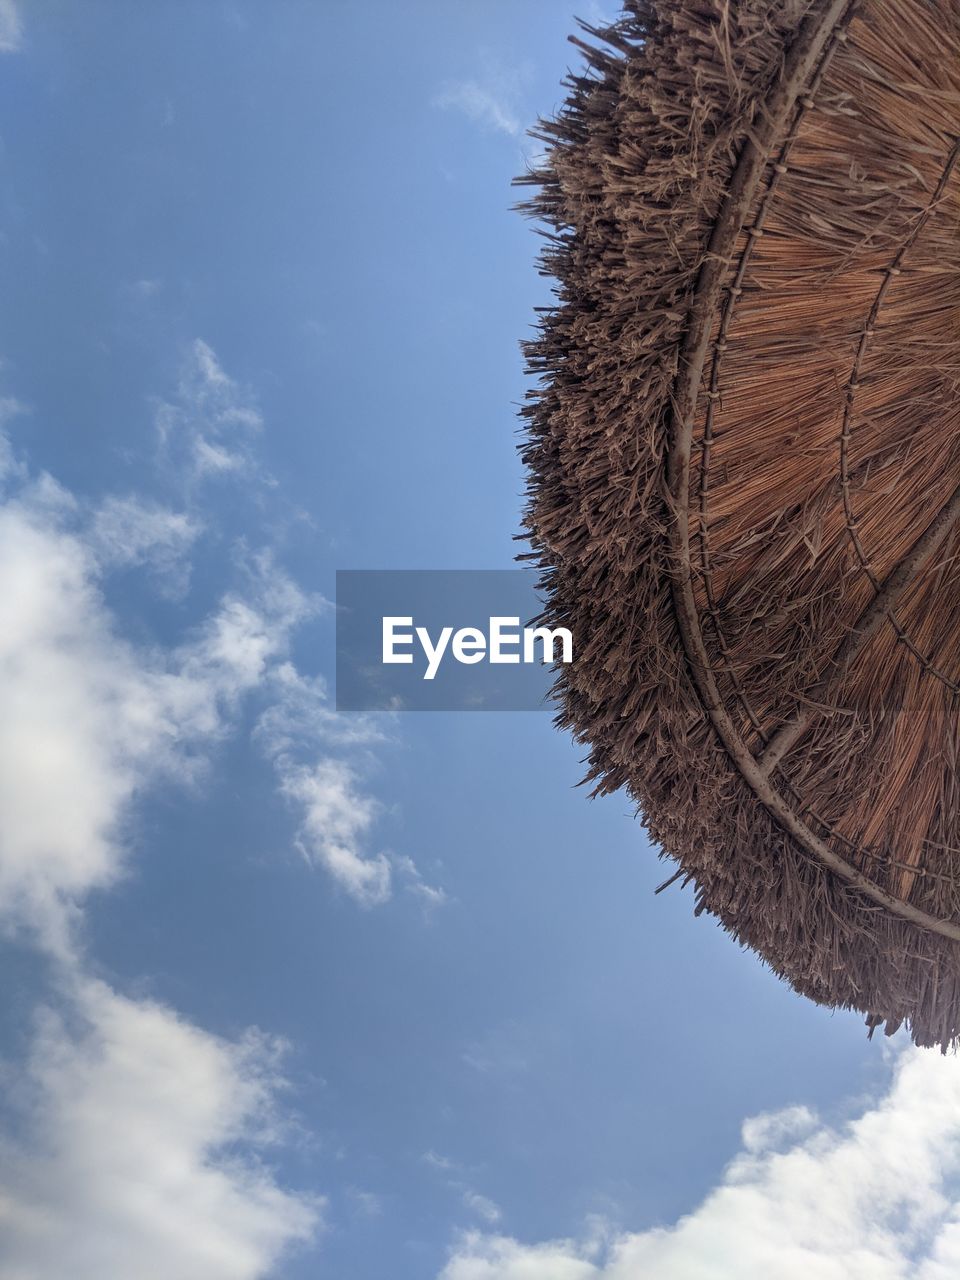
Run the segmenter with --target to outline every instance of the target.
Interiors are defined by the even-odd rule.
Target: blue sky
[[[522,493],[516,408],[526,389],[518,343],[550,291],[535,269],[536,235],[514,212],[510,180],[536,152],[524,129],[560,104],[573,18],[561,3],[120,3],[0,3],[3,308],[0,312],[0,474],[0,922],[3,932],[0,1280],[307,1280],[638,1280],[689,1277],[940,1278],[957,1273],[960,1080],[954,1060],[866,1039],[860,1019],[802,1002],[706,918],[693,919],[691,890],[652,894],[666,875],[624,796],[589,802],[577,750],[542,714],[337,715],[331,699],[336,568],[506,568],[512,564]]]

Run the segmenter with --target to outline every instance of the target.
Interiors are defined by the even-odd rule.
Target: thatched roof
[[[655,840],[696,885],[697,911],[708,910],[801,992],[824,1004],[856,1008],[889,1031],[906,1021],[917,1043],[949,1045],[960,1037],[960,170],[960,0],[631,0],[616,27],[588,33],[586,73],[570,77],[567,104],[541,131],[550,148],[527,209],[549,225],[542,269],[557,279],[557,300],[528,349],[530,370],[543,378],[527,404],[528,530],[549,591],[549,618],[574,630],[578,659],[559,677],[560,721],[590,746],[591,775],[601,792],[627,787]]]

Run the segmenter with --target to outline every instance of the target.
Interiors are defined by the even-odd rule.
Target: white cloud
[[[311,865],[322,866],[340,887],[363,906],[381,905],[392,896],[394,872],[398,873],[407,891],[418,897],[428,910],[446,903],[446,891],[425,881],[410,856],[366,851],[366,844],[380,808],[361,788],[361,769],[371,747],[387,741],[386,716],[343,715],[331,707],[324,680],[302,676],[289,661],[274,668],[270,683],[275,699],[258,720],[255,736],[277,772],[279,792],[301,811],[297,847]],[[335,758],[329,753],[335,747],[340,754]],[[356,763],[342,757],[351,753]]]
[[[9,53],[18,51],[22,43],[23,27],[18,7],[14,0],[0,0],[0,53]]]
[[[601,1275],[589,1261],[575,1254],[576,1246],[573,1242],[564,1241],[526,1246],[508,1237],[490,1237],[478,1232],[469,1232],[464,1235],[459,1249],[441,1274],[441,1280],[596,1280]],[[642,1280],[661,1280],[652,1274]],[[694,1280],[689,1272],[684,1280]]]
[[[263,426],[262,417],[250,394],[225,372],[212,348],[201,339],[196,338],[182,367],[176,397],[158,405],[155,419],[162,452],[168,463],[190,484],[216,476],[230,474],[252,474],[256,468],[250,445],[252,438]]]
[[[124,556],[135,560],[188,539],[193,527],[164,511],[123,500],[105,504],[92,520],[50,476],[31,482],[18,466],[19,492],[0,507],[0,596],[5,604],[0,632],[0,918],[7,927],[29,927],[36,942],[60,960],[57,970],[68,989],[56,1012],[44,1011],[29,1060],[6,1071],[15,1086],[5,1097],[17,1138],[0,1139],[0,1274],[7,1280],[95,1280],[121,1274],[143,1280],[255,1280],[266,1276],[287,1244],[310,1237],[319,1219],[320,1203],[285,1192],[251,1145],[269,1136],[279,1085],[275,1046],[256,1033],[237,1045],[209,1035],[158,1004],[127,999],[84,977],[72,927],[88,890],[111,883],[124,868],[131,804],[146,786],[165,775],[191,779],[205,763],[210,744],[227,730],[240,699],[264,683],[270,670],[283,659],[290,630],[311,611],[311,603],[264,555],[247,565],[244,593],[230,593],[185,642],[168,651],[133,645],[121,636],[101,594],[100,575]]]
[[[189,583],[190,569],[188,555],[203,526],[197,518],[133,496],[121,497],[110,496],[95,511],[88,536],[94,555],[104,569],[143,565],[149,566],[163,594],[178,598],[184,594]]]
[[[427,910],[444,905],[449,901],[446,891],[438,886],[431,885],[425,881],[413,860],[408,855],[393,855],[391,860],[398,873],[406,879],[405,887],[408,892],[419,898]]]
[[[7,424],[17,417],[27,413],[29,408],[20,401],[11,396],[0,396],[0,498],[9,488],[21,485],[27,477],[28,470],[23,460],[16,455],[6,430]]]
[[[232,379],[224,372],[214,351],[207,343],[200,339],[196,339],[193,344],[193,355],[201,381],[211,387],[228,388],[234,385]]]
[[[354,1214],[358,1217],[372,1219],[380,1217],[383,1212],[383,1204],[381,1199],[376,1193],[356,1187],[348,1187],[346,1194],[347,1200]]]
[[[0,634],[0,924],[27,929],[34,942],[54,956],[62,992],[57,1008],[43,1011],[27,1062],[6,1065],[5,1119],[14,1121],[0,1142],[0,1274],[6,1280],[101,1280],[109,1275],[151,1280],[265,1280],[287,1245],[310,1238],[319,1224],[323,1201],[284,1191],[260,1150],[278,1131],[279,1047],[257,1032],[236,1043],[211,1036],[156,1002],[130,1000],[87,978],[73,927],[89,890],[111,884],[123,870],[131,842],[129,823],[136,797],[161,777],[192,781],[205,769],[212,745],[235,725],[241,700],[257,690],[276,689],[293,670],[285,660],[290,632],[318,608],[265,554],[246,557],[241,590],[230,591],[182,643],[167,649],[126,640],[102,594],[103,576],[120,565],[145,564],[168,577],[183,573],[200,521],[137,498],[109,498],[92,513],[46,474],[32,481],[26,466],[3,449],[0,465],[10,495],[0,505],[0,596],[5,606]],[[168,418],[190,450],[257,429],[259,418],[204,344],[194,346],[192,372]],[[307,833],[331,849],[357,825],[330,793],[310,801],[329,815],[333,833]],[[291,745],[314,715],[304,687],[298,689],[300,716],[275,717],[274,730]],[[372,803],[349,792],[345,800],[361,815]]]
[[[442,1171],[451,1171],[457,1168],[456,1163],[449,1158],[430,1149],[423,1154],[421,1158],[424,1163],[432,1167]]]
[[[331,706],[326,682],[320,677],[308,677],[301,674],[291,662],[278,665],[271,675],[272,702],[259,719],[255,733],[265,753],[272,758],[288,756],[298,751],[315,749],[318,744],[348,748],[364,748],[387,742],[383,717],[339,713]],[[318,609],[327,608],[327,602],[319,602]]]
[[[188,772],[196,763],[196,746],[221,732],[237,699],[263,681],[269,663],[283,654],[289,632],[309,606],[290,581],[261,564],[262,580],[251,583],[251,599],[229,595],[194,638],[169,654],[139,650],[120,638],[99,591],[97,557],[70,524],[75,514],[67,495],[47,480],[0,507],[0,596],[4,601],[4,626],[0,631],[0,917],[34,926],[48,946],[62,951],[68,943],[70,915],[87,890],[110,883],[121,868],[125,846],[123,825],[131,799],[148,781],[167,772]]]
[[[447,83],[437,98],[437,106],[457,109],[474,122],[512,136],[520,132],[520,123],[510,106],[508,100],[473,80]]]
[[[16,418],[29,413],[29,407],[24,403],[13,396],[0,396],[0,428],[5,428],[8,423]],[[4,362],[0,361],[0,369]]]
[[[160,688],[172,700],[171,714],[181,726],[187,718],[194,733],[216,733],[219,715],[217,700],[225,697],[223,674],[230,671],[243,690],[268,681],[275,700],[258,721],[256,737],[276,770],[281,794],[301,809],[297,846],[311,864],[321,866],[356,900],[368,906],[385,902],[392,894],[391,860],[383,853],[367,854],[362,843],[372,827],[377,805],[361,790],[358,767],[333,756],[331,750],[361,750],[385,739],[381,723],[372,717],[340,716],[330,706],[324,681],[302,676],[291,663],[278,661],[277,632],[285,634],[308,614],[331,605],[321,599],[308,600],[268,562],[260,558],[256,606],[238,597],[227,598],[193,650],[179,653],[180,666]],[[197,338],[183,366],[175,396],[157,407],[156,422],[164,457],[187,488],[188,501],[197,483],[217,473],[254,471],[249,439],[263,424],[250,394],[226,373],[212,347]],[[90,541],[101,569],[148,561],[169,594],[184,593],[189,568],[184,555],[201,529],[199,520],[134,498],[107,500],[93,519]],[[445,891],[425,882],[410,857],[393,859],[409,890],[429,908],[445,902]],[[217,696],[192,708],[190,695],[197,689],[213,688]],[[141,752],[119,752],[125,761],[138,754],[152,756],[152,743]]]
[[[416,896],[420,897],[428,909],[444,905],[449,901],[448,893],[441,887],[428,884],[424,881],[418,872],[414,881],[407,886],[408,890]]]
[[[0,511],[0,535],[6,552],[0,561],[0,593],[5,602],[5,625],[0,631],[0,910],[50,929],[58,922],[57,900],[109,880],[116,861],[111,842],[122,805],[132,792],[135,780],[131,761],[139,755],[138,740],[156,737],[158,709],[128,649],[111,633],[93,585],[90,556],[76,539],[53,528],[21,504],[9,504]]]
[[[338,716],[330,707],[323,681],[302,677],[284,657],[291,630],[327,603],[306,597],[266,554],[248,557],[244,589],[228,593],[192,638],[171,650],[152,649],[123,640],[101,594],[101,577],[119,565],[147,563],[172,593],[185,586],[189,550],[201,527],[198,518],[135,497],[108,497],[91,516],[48,475],[31,482],[27,470],[11,456],[6,470],[15,494],[0,506],[0,592],[5,604],[5,626],[0,634],[0,924],[28,926],[47,948],[65,955],[71,949],[71,925],[88,890],[109,886],[123,869],[128,841],[126,827],[135,795],[162,776],[195,777],[207,760],[211,743],[230,729],[239,700],[256,689],[274,695],[256,735],[276,770],[282,795],[300,807],[299,849],[366,906],[386,901],[391,893],[391,865],[385,853],[367,854],[362,846],[376,815],[376,804],[362,791],[358,768],[336,757],[383,741],[382,727],[372,719]],[[209,347],[198,341],[187,377],[205,422],[248,422],[250,411]],[[425,884],[408,858],[400,868],[411,890],[431,905],[442,901],[443,891]]]
[[[481,70],[477,77],[444,82],[435,100],[435,106],[458,111],[483,128],[515,137],[521,133],[525,116],[522,106],[523,90],[528,78],[525,68],[508,68],[488,54],[481,55]]]
[[[501,1210],[492,1200],[470,1188],[465,1188],[462,1194],[462,1198],[464,1206],[490,1225],[496,1224],[501,1219]]]
[[[372,906],[388,901],[392,891],[390,862],[384,853],[366,854],[364,844],[378,814],[378,805],[361,789],[358,769],[343,759],[329,755],[330,748],[361,749],[386,740],[381,725],[372,717],[341,716],[330,705],[324,680],[302,676],[290,662],[280,664],[271,675],[274,700],[258,720],[255,735],[268,758],[273,762],[281,795],[298,808],[301,817],[296,846],[310,865],[322,866],[335,882],[361,905]]]
[[[65,1009],[41,1011],[29,1059],[12,1097],[21,1137],[0,1144],[0,1273],[8,1280],[102,1280],[111,1276],[144,1280],[255,1280],[268,1274],[287,1245],[310,1239],[319,1225],[323,1200],[285,1192],[257,1152],[271,1137],[277,1091],[283,1087],[278,1058],[280,1046],[253,1032],[239,1043],[219,1039],[188,1024],[162,1004],[123,998],[101,982],[80,980]]]
[[[478,1073],[505,1082],[512,1080],[529,1073],[542,1047],[538,1046],[529,1026],[511,1019],[489,1029],[483,1036],[469,1044],[462,1056],[463,1063]]]
[[[746,1152],[755,1153],[773,1149],[784,1142],[803,1137],[817,1127],[817,1116],[806,1106],[792,1106],[773,1113],[762,1113],[745,1121],[742,1126],[742,1142]]]
[[[446,1185],[459,1195],[461,1204],[471,1213],[482,1220],[490,1226],[496,1225],[502,1217],[501,1209],[493,1200],[477,1191],[460,1176],[464,1171],[457,1162],[430,1149],[421,1156],[423,1162],[443,1175]]]
[[[386,901],[391,893],[391,873],[389,861],[383,853],[368,855],[363,852],[362,842],[373,823],[376,810],[375,802],[359,790],[355,773],[346,762],[332,758],[323,758],[310,766],[301,766],[286,762],[280,768],[280,790],[283,795],[301,806],[302,818],[297,845],[310,863],[322,865],[342,888],[362,905],[373,906]]]
[[[303,594],[292,580],[275,566],[271,556],[256,557],[250,566],[247,593],[229,593],[189,644],[174,652],[174,661],[188,689],[192,681],[200,693],[206,692],[219,699],[234,700],[254,688],[265,684],[276,663],[285,653],[291,631],[314,611],[313,602]]]
[[[440,1280],[690,1280],[852,1280],[948,1280],[960,1273],[960,1061],[929,1051],[904,1049],[895,1058],[892,1082],[886,1094],[846,1125],[831,1128],[802,1107],[750,1120],[744,1127],[743,1149],[702,1204],[674,1224],[637,1232],[526,1244],[509,1237],[473,1232],[459,1240]]]

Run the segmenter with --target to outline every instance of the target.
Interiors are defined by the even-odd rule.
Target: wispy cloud
[[[486,52],[481,57],[481,66],[476,76],[444,82],[434,100],[436,107],[459,112],[482,128],[514,137],[519,136],[528,121],[528,113],[524,107],[524,91],[529,78],[526,68],[507,66]]]
[[[447,902],[445,890],[427,883],[411,857],[382,850],[370,852],[369,844],[381,807],[365,790],[363,776],[369,767],[371,748],[388,742],[387,716],[344,715],[334,711],[323,679],[304,677],[289,661],[275,668],[270,685],[274,699],[261,716],[254,734],[276,770],[280,793],[298,810],[300,823],[296,846],[309,864],[323,868],[348,895],[365,907],[380,906],[392,897],[395,875],[429,910]]]
[[[421,1158],[424,1163],[433,1168],[443,1171],[452,1171],[457,1167],[455,1162],[451,1159],[431,1149],[424,1153]]]
[[[104,570],[140,566],[148,566],[161,595],[177,599],[183,596],[188,588],[190,576],[189,554],[203,527],[199,518],[132,495],[108,497],[94,512],[88,536],[94,555]]]
[[[287,765],[281,769],[280,791],[285,797],[297,803],[302,813],[297,845],[309,863],[322,865],[342,888],[363,906],[375,906],[387,900],[391,892],[390,864],[384,853],[364,854],[363,842],[373,824],[376,808],[375,802],[360,790],[355,772],[342,760],[323,758],[310,766]]]
[[[474,122],[512,136],[519,135],[521,124],[507,97],[473,80],[448,82],[437,96],[436,103],[442,108],[452,108],[460,111]]]
[[[266,754],[272,758],[291,756],[301,751],[308,752],[319,744],[344,748],[368,748],[388,741],[384,718],[359,714],[342,715],[332,707],[327,683],[320,677],[303,676],[290,661],[277,666],[271,677],[271,702],[258,721],[255,733]],[[333,606],[322,600],[317,608],[332,612]]]
[[[144,304],[156,297],[163,291],[164,281],[158,277],[141,277],[124,282],[119,289],[119,295],[121,299],[129,304]]]
[[[427,883],[412,859],[405,855],[393,855],[392,860],[394,867],[406,880],[406,890],[420,899],[427,910],[442,906],[450,900],[444,888]]]
[[[501,1209],[492,1199],[480,1193],[462,1177],[465,1171],[457,1162],[432,1150],[428,1150],[421,1158],[423,1162],[443,1175],[445,1184],[459,1196],[460,1203],[470,1214],[491,1226],[497,1225],[502,1217]]]
[[[383,1211],[382,1200],[376,1193],[356,1187],[348,1187],[346,1194],[347,1200],[355,1216],[367,1219],[375,1219],[382,1215]]]
[[[509,1083],[530,1072],[532,1059],[536,1057],[538,1046],[529,1028],[514,1020],[509,1020],[486,1032],[482,1037],[468,1045],[462,1056],[462,1062],[472,1070],[501,1083]]]
[[[263,426],[263,419],[252,395],[225,372],[214,350],[199,337],[193,343],[182,367],[176,397],[159,403],[156,413],[156,425],[162,455],[169,467],[180,472],[187,483],[231,475],[250,474],[256,465],[251,451],[252,440]]]
[[[462,1194],[462,1200],[465,1207],[491,1226],[495,1224],[501,1219],[501,1210],[492,1200],[470,1188],[465,1188]]]
[[[296,809],[300,818],[296,846],[310,865],[323,867],[335,882],[362,906],[380,905],[391,897],[391,866],[385,852],[367,853],[365,846],[380,807],[363,789],[357,766],[331,753],[331,748],[362,749],[386,739],[374,719],[341,717],[330,706],[324,681],[302,676],[290,661],[277,667],[271,685],[275,699],[261,716],[254,734],[276,771],[279,791]]]
[[[694,1276],[708,1280],[896,1280],[946,1280],[960,1273],[960,1061],[931,1051],[904,1049],[895,1057],[890,1089],[849,1123],[838,1127],[824,1123],[803,1107],[754,1118],[744,1125],[742,1150],[701,1205],[674,1224],[638,1232],[592,1231],[586,1237],[529,1244],[503,1235],[475,1232],[464,1235],[455,1247],[440,1280],[686,1280]]]
[[[0,53],[10,53],[18,51],[22,46],[23,28],[21,16],[15,0],[0,0]]]

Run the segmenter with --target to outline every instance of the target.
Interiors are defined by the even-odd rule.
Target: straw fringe
[[[570,78],[568,103],[538,131],[551,147],[526,209],[550,228],[541,268],[556,279],[557,301],[526,354],[540,382],[525,407],[529,535],[547,587],[550,622],[573,628],[579,660],[558,677],[559,723],[590,744],[590,775],[598,792],[629,788],[653,837],[697,886],[697,901],[800,991],[823,1003],[863,1010],[871,1027],[907,1023],[917,1043],[951,1045],[960,1031],[960,794],[957,692],[960,687],[960,543],[950,497],[960,486],[960,0],[871,0],[860,7],[824,0],[633,0],[613,29],[587,29],[586,71]],[[915,565],[908,558],[940,516],[943,526]]]

